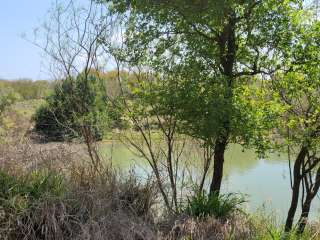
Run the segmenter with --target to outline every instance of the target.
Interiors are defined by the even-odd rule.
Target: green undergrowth
[[[15,212],[21,212],[31,207],[35,202],[40,201],[44,198],[49,197],[62,197],[66,190],[65,182],[64,184],[63,176],[57,173],[48,171],[35,171],[27,175],[23,176],[12,176],[2,171],[0,173],[0,204],[3,208],[8,209]]]
[[[186,207],[185,211],[189,216],[196,217],[207,217],[209,216],[219,218],[226,218],[237,211],[240,211],[241,205],[246,202],[244,196],[238,195],[234,193],[224,194],[219,194],[215,193],[211,194],[208,194],[204,192],[199,192],[201,193],[197,193],[188,199],[187,207]]]

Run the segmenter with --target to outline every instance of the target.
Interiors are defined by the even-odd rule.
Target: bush
[[[188,198],[188,203],[186,208],[186,212],[189,216],[196,217],[205,217],[212,216],[218,218],[226,218],[228,217],[237,210],[239,210],[240,205],[245,202],[244,198],[232,193],[223,195],[213,194],[206,194],[205,192],[201,192],[196,194],[189,199]]]
[[[102,82],[100,79],[92,75],[85,77],[81,74],[76,78],[69,78],[56,85],[53,94],[46,99],[46,104],[40,107],[34,116],[35,126],[34,130],[38,133],[44,136],[49,140],[57,141],[70,140],[78,137],[82,137],[85,131],[89,131],[93,138],[99,141],[103,137],[107,119],[106,116],[106,108],[107,98],[105,94]]]
[[[54,172],[48,171],[32,172],[24,176],[16,175],[11,175],[1,172],[0,177],[0,239],[7,239],[93,239],[122,239],[126,240],[143,239],[155,239],[152,224],[152,217],[151,208],[155,202],[154,188],[152,184],[141,184],[132,174],[128,177],[119,176],[111,170],[106,169],[96,176],[86,175],[90,172],[87,168],[75,167],[70,173],[71,178],[63,178]],[[78,175],[83,169],[83,174]],[[63,187],[68,184],[68,188]]]
[[[20,95],[13,90],[12,88],[8,87],[4,87],[0,85],[0,118],[2,114],[10,105],[11,105],[16,101],[20,99]]]
[[[13,176],[3,172],[0,172],[0,205],[8,211],[13,212],[20,212],[32,206],[35,201],[37,201],[46,196],[61,196],[64,192],[65,186],[64,188],[63,178],[59,175],[53,172],[43,171],[36,171],[24,176]]]

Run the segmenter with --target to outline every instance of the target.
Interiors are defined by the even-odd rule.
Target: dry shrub
[[[175,225],[165,239],[168,240],[181,240],[185,239],[196,240],[221,240],[230,239],[245,240],[250,239],[253,235],[253,227],[249,220],[245,215],[238,214],[233,216],[226,220],[220,220],[212,217],[202,218],[186,218],[176,221]]]
[[[157,195],[152,180],[145,184],[140,183],[131,173],[126,177],[110,169],[106,169],[95,176],[91,175],[87,176],[83,173],[90,173],[84,168],[78,167],[71,170],[70,174],[71,178],[66,178],[65,180],[68,187],[62,196],[46,195],[34,201],[22,211],[15,211],[8,208],[1,209],[3,214],[0,223],[0,235],[1,239],[28,239],[32,240],[41,239],[98,239],[109,239],[138,240],[156,239],[154,227],[152,209]],[[16,196],[20,197],[24,195],[18,193]],[[80,171],[84,174],[77,175]],[[15,195],[11,199],[16,199]]]
[[[104,239],[143,240],[156,239],[155,236],[152,207],[154,206],[157,194],[156,194],[154,186],[152,182],[142,184],[131,174],[125,177],[120,174],[108,169],[105,173],[101,173],[95,178],[86,181],[86,185],[83,185],[83,180],[78,181],[81,185],[76,186],[77,191],[74,193],[74,197],[77,201],[78,206],[74,215],[77,216],[79,229],[78,234],[75,239],[95,239],[100,240]]]
[[[0,169],[14,175],[16,173],[20,175],[23,173],[27,173],[39,169],[48,169],[60,171],[65,169],[74,162],[75,156],[74,154],[77,150],[73,147],[67,144],[52,144],[50,145],[34,144],[27,139],[23,139],[23,141],[17,141],[5,144],[0,144]]]
[[[117,211],[122,210],[135,216],[148,220],[153,219],[154,211],[153,207],[155,206],[158,194],[156,186],[154,182],[151,178],[143,183],[135,176],[134,172],[129,171],[129,174],[123,174],[110,167],[105,167],[102,171],[94,173],[88,170],[89,169],[85,166],[74,165],[71,171],[71,183],[77,198],[90,203],[93,203],[92,198],[96,199],[96,209],[92,208],[90,210],[91,212],[96,210],[101,214],[102,209]]]
[[[75,239],[81,239],[85,240],[89,239],[104,240],[102,239],[115,240],[121,239],[126,240],[148,240],[157,239],[154,228],[150,223],[143,221],[139,218],[135,218],[120,210],[115,212],[111,212],[98,220],[91,220],[87,222],[81,226],[81,230],[79,234]]]
[[[34,171],[44,169],[63,174],[66,187],[65,193],[60,196],[44,196],[34,201],[22,211],[12,211],[4,207],[0,208],[0,239],[6,239],[10,240],[17,239],[36,240],[40,239],[93,240],[147,240],[160,239],[158,240],[207,239],[219,240],[226,239],[249,239],[252,235],[252,228],[246,216],[238,214],[223,221],[209,217],[202,220],[183,216],[172,218],[166,217],[166,227],[161,227],[160,223],[156,223],[156,207],[162,205],[157,203],[158,197],[157,187],[151,179],[142,182],[136,178],[134,173],[122,174],[115,170],[110,166],[101,167],[98,171],[93,171],[85,162],[82,166],[78,161],[74,152],[80,152],[72,146],[64,144],[40,145],[27,142],[0,146],[0,170],[14,176],[28,175]]]
[[[306,226],[310,228],[311,236],[312,234],[313,239],[320,239],[320,223],[318,220],[317,222],[313,222],[309,224],[311,225]]]
[[[81,239],[85,240],[90,239],[100,240],[104,239],[143,240],[156,239],[152,225],[142,219],[131,214],[121,209],[115,211],[111,209],[109,205],[101,206],[103,200],[99,200],[91,198],[92,202],[90,203],[79,202],[79,199],[66,199],[57,201],[48,199],[41,202],[15,220],[15,224],[8,228],[6,232],[2,231],[0,236],[6,236],[8,240],[19,239],[26,239],[31,240],[44,239],[48,240],[59,239],[68,239],[72,240]]]

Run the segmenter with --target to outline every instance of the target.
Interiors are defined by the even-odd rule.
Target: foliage
[[[242,141],[240,143],[246,146],[246,147],[254,147],[259,155],[265,155],[269,151],[278,149],[282,147],[277,141],[274,141],[276,132],[276,128],[282,121],[282,117],[285,113],[286,107],[279,103],[279,93],[275,91],[270,91],[268,81],[256,80],[256,84],[252,83],[245,86],[241,86],[235,89],[234,94],[234,106],[238,111],[237,121],[234,121],[233,124],[241,126],[242,127],[237,130],[242,137]],[[233,127],[237,129],[237,126]]]
[[[43,135],[52,140],[59,140],[70,139],[81,136],[83,128],[87,127],[92,130],[93,134],[96,139],[102,139],[106,125],[107,114],[106,113],[106,106],[107,100],[102,83],[99,78],[98,78],[90,74],[87,78],[80,74],[75,78],[69,78],[64,80],[55,87],[53,94],[48,97],[46,101],[46,104],[39,108],[34,117],[35,123],[35,131]]]
[[[304,231],[310,210],[311,204],[318,192],[320,187],[320,159],[318,153],[320,140],[319,136],[320,125],[319,90],[320,84],[319,79],[320,73],[319,62],[320,52],[319,44],[320,36],[319,34],[320,24],[319,20],[302,15],[299,16],[304,16],[303,20],[297,22],[294,40],[295,44],[289,50],[286,45],[281,48],[288,58],[284,66],[284,71],[278,73],[271,82],[271,90],[278,93],[278,101],[284,107],[285,111],[277,127],[279,135],[285,140],[285,145],[290,151],[287,153],[294,156],[294,162],[291,175],[292,193],[292,198],[286,221],[286,231],[290,231],[293,227],[294,217],[296,213],[299,200],[301,196],[302,208],[298,222],[297,232],[300,234]]]
[[[184,165],[181,157],[185,147],[186,140],[185,136],[179,135],[177,130],[178,126],[178,121],[174,118],[175,105],[175,101],[164,102],[170,98],[163,98],[163,95],[168,96],[169,93],[164,91],[157,75],[152,74],[152,72],[141,72],[135,74],[136,79],[129,82],[128,91],[124,98],[124,113],[126,118],[130,120],[134,131],[128,131],[131,136],[124,136],[125,141],[140,155],[146,160],[151,168],[156,179],[157,185],[164,201],[166,209],[171,212],[177,212],[179,203],[178,189],[183,185],[183,179],[179,180],[178,173],[180,166]],[[166,184],[167,178],[169,179],[169,184]]]
[[[16,101],[20,99],[19,93],[18,95],[12,88],[8,88],[3,86],[2,87],[0,83],[0,117],[6,109]]]
[[[4,120],[4,112],[13,104],[20,99],[20,96],[10,88],[3,86],[0,81],[0,144],[3,140],[3,137],[6,133],[6,129],[7,125]]]
[[[108,122],[108,128],[113,129],[124,130],[128,128],[129,127],[129,123],[128,122],[125,118],[124,109],[124,107],[122,103],[122,99],[121,97],[117,97],[111,101],[108,101],[106,105],[107,113],[109,121]]]
[[[46,196],[47,197],[52,196],[56,197],[60,196],[64,193],[65,189],[62,176],[57,174],[57,173],[45,171],[36,171],[29,174],[25,176],[12,176],[2,171],[0,173],[0,198],[1,206],[5,208],[11,209],[11,211],[21,212],[28,208],[32,205],[34,201],[37,201]]]
[[[270,90],[279,94],[278,101],[285,107],[286,111],[282,122],[282,126],[279,127],[279,133],[292,145],[300,146],[305,143],[311,147],[315,147],[319,146],[319,138],[317,132],[319,131],[320,103],[319,86],[320,88],[320,68],[318,62],[320,55],[319,46],[320,36],[319,32],[320,28],[320,22],[316,21],[308,24],[300,24],[295,37],[296,45],[286,53],[290,56],[290,62],[286,65],[287,71],[276,75]],[[287,132],[282,130],[289,128],[291,133],[289,137]]]
[[[0,80],[0,86],[2,86],[13,89],[13,91],[17,93],[23,100],[40,99],[45,98],[49,93],[52,88],[53,84],[53,83],[50,82],[45,80],[40,80],[34,81],[27,79],[20,79],[18,80],[7,81],[5,80]]]
[[[229,216],[234,213],[239,209],[240,205],[245,202],[244,198],[232,193],[221,195],[215,193],[211,194],[207,194],[204,192],[200,192],[192,196],[189,200],[188,198],[188,203],[186,208],[186,212],[189,216],[196,217],[206,217],[210,216],[218,218],[224,218],[231,217]]]
[[[269,214],[263,211],[264,212],[257,212],[251,215],[252,223],[254,227],[254,234],[252,238],[254,240],[280,240],[284,239],[289,240],[300,240],[319,239],[320,235],[319,231],[313,228],[310,224],[303,234],[296,235],[296,229],[292,229],[289,233],[284,231],[284,226],[276,221],[279,220],[275,214]]]
[[[274,56],[267,53],[282,41],[289,41],[291,37],[291,15],[299,6],[299,1],[248,1],[239,2],[235,1],[209,1],[204,2],[176,0],[169,3],[154,1],[102,1],[106,2],[112,2],[111,7],[114,11],[128,13],[128,18],[126,23],[126,51],[123,59],[133,65],[141,65],[163,75],[170,75],[162,78],[162,81],[172,81],[177,83],[167,83],[167,91],[174,85],[177,91],[175,95],[167,94],[177,104],[178,116],[187,124],[183,130],[191,135],[206,139],[210,138],[214,140],[221,136],[223,132],[227,131],[228,138],[237,142],[248,139],[249,135],[243,136],[241,123],[244,123],[242,110],[234,106],[234,89],[247,84],[247,79],[241,77],[263,74],[277,67],[278,59]]]
[[[168,1],[125,1],[99,0],[109,4],[110,10],[122,14],[124,21],[123,26],[126,30],[124,46],[117,55],[119,60],[144,71],[150,71],[160,76],[161,81],[168,82],[163,84],[163,93],[158,99],[158,105],[163,104],[162,108],[171,113],[180,123],[180,132],[202,140],[208,145],[215,149],[214,154],[213,176],[210,187],[211,192],[220,190],[223,173],[224,154],[230,141],[247,145],[256,144],[260,152],[266,151],[268,142],[265,136],[271,125],[263,126],[259,122],[263,117],[255,104],[248,108],[237,100],[245,98],[241,91],[249,84],[253,84],[262,77],[269,76],[280,68],[284,57],[277,47],[290,44],[293,37],[294,22],[298,18],[294,15],[302,9],[302,1],[297,0],[289,1],[276,1],[272,0],[264,1],[253,0],[239,1],[188,1],[182,0]],[[174,102],[174,108],[169,104]],[[272,113],[268,114],[273,117]]]

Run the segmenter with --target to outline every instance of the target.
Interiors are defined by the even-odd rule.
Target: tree
[[[286,221],[285,231],[290,231],[292,228],[298,205],[300,199],[302,208],[298,222],[297,232],[302,233],[306,225],[312,201],[315,197],[320,187],[320,159],[319,155],[320,133],[320,97],[319,93],[320,85],[320,68],[319,64],[320,54],[320,22],[314,18],[310,18],[310,12],[302,12],[296,16],[297,18],[295,32],[291,47],[282,47],[288,57],[286,63],[285,71],[282,71],[273,77],[272,84],[272,91],[278,93],[279,102],[285,110],[282,120],[278,128],[278,133],[286,140],[285,145],[288,147],[289,155],[295,158],[293,166],[291,178],[292,198]]]
[[[192,128],[186,128],[185,132],[192,136],[197,136],[201,139],[209,140],[214,150],[214,162],[213,175],[210,187],[211,193],[220,191],[223,174],[224,154],[230,142],[240,142],[248,139],[249,135],[245,133],[240,123],[243,123],[241,111],[235,105],[235,89],[247,83],[248,78],[257,75],[268,75],[278,69],[281,63],[275,51],[277,45],[281,42],[290,40],[290,15],[297,9],[301,8],[300,1],[276,1],[272,0],[264,1],[255,0],[235,1],[187,1],[183,0],[167,1],[143,1],[119,1],[106,0],[98,2],[107,2],[112,10],[118,13],[122,13],[126,23],[125,43],[126,49],[123,60],[132,65],[142,65],[160,74],[169,75],[173,78],[185,80],[181,89],[185,97],[179,109],[179,116]]]
[[[56,141],[69,140],[73,138],[86,137],[90,131],[92,134],[93,140],[101,140],[103,137],[105,129],[107,126],[107,109],[106,111],[107,98],[105,94],[103,83],[99,78],[93,75],[85,78],[81,74],[76,78],[72,78],[66,79],[56,85],[53,93],[46,99],[46,103],[38,109],[34,117],[35,123],[35,131],[45,136],[47,139]]]
[[[130,128],[121,135],[123,142],[129,146],[136,153],[147,161],[153,172],[156,182],[158,188],[167,210],[171,213],[178,213],[180,204],[179,190],[183,189],[183,183],[184,179],[179,171],[184,163],[180,160],[185,147],[185,137],[179,136],[177,131],[178,125],[173,113],[174,109],[174,102],[165,106],[161,100],[169,99],[163,95],[170,95],[172,92],[165,91],[160,85],[159,76],[155,75],[151,72],[137,70],[131,74],[124,74],[119,71],[118,77],[119,84],[122,92],[120,105],[123,109],[123,114],[130,124]],[[125,90],[123,86],[125,82],[128,86]]]
[[[0,84],[0,118],[2,115],[8,107],[18,100],[20,99],[19,93],[18,95],[12,88],[8,87],[2,87]]]
[[[75,0],[65,1],[59,1],[57,0],[50,11],[48,21],[36,31],[35,39],[33,43],[40,48],[51,61],[49,70],[57,81],[62,81],[62,86],[80,91],[89,99],[83,99],[80,92],[75,94],[78,103],[69,111],[77,110],[70,115],[79,117],[76,121],[70,120],[79,125],[74,126],[76,132],[85,142],[95,175],[102,163],[97,147],[96,140],[96,136],[91,125],[99,122],[100,115],[95,116],[96,112],[100,113],[100,106],[91,113],[92,108],[96,107],[96,101],[100,96],[94,97],[92,91],[95,87],[97,82],[99,82],[92,72],[101,73],[110,57],[108,47],[105,43],[111,43],[111,39],[113,35],[113,20],[111,16],[107,14],[104,6],[94,4],[94,0],[86,1],[79,1]],[[66,96],[61,97],[67,101],[74,99],[68,91],[62,91]]]

